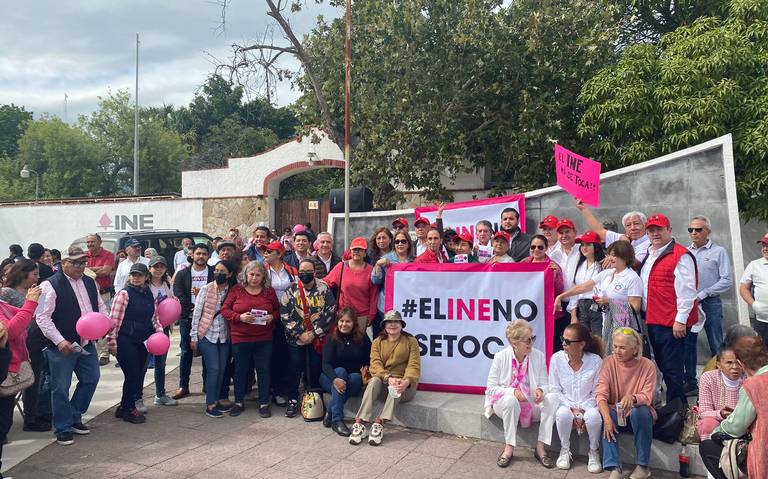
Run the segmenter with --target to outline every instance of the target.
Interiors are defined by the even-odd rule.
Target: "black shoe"
[[[56,435],[56,440],[58,444],[63,445],[70,445],[74,443],[74,437],[72,433],[73,432],[66,431],[68,432],[64,432],[57,434]]]
[[[121,419],[123,418],[125,414],[125,410],[120,406],[118,406],[115,412],[115,417],[119,419]]]
[[[268,418],[272,416],[271,412],[270,407],[269,405],[261,405],[258,410],[260,417],[264,418]]]
[[[25,423],[23,426],[23,430],[29,432],[46,432],[51,430],[52,428],[50,423],[43,424],[34,422],[36,423],[28,423],[30,424]]]
[[[244,406],[237,403],[235,403],[231,408],[229,411],[229,415],[233,417],[239,416],[244,410]]]
[[[135,424],[141,424],[146,422],[146,418],[142,412],[135,408],[129,412],[127,410],[123,416],[123,420],[130,423]]]
[[[329,411],[324,417],[322,423],[325,428],[331,427],[332,423],[332,419],[331,414]]]
[[[81,422],[72,425],[72,432],[75,434],[82,435],[86,435],[90,433],[90,429],[85,425]]]
[[[351,435],[351,431],[343,421],[337,421],[332,423],[332,430],[339,435],[344,437],[348,437]]]
[[[230,411],[233,407],[233,403],[231,403],[227,400],[222,400],[218,402],[216,407],[222,412],[226,413]],[[227,402],[222,402],[222,401],[226,401]]]
[[[289,401],[288,401],[285,413],[285,417],[292,418],[296,416],[298,409],[298,401],[294,399],[293,399]]]

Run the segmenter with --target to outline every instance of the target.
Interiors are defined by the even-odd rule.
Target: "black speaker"
[[[355,187],[350,189],[350,212],[366,212],[373,210],[373,193],[368,187]],[[332,189],[330,192],[330,213],[344,213],[344,189]]]

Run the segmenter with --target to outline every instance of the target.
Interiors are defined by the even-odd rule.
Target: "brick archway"
[[[267,175],[263,182],[262,189],[262,194],[265,198],[270,196],[270,185],[273,181],[316,168],[345,168],[345,161],[325,159],[310,164],[308,161],[300,161],[287,165],[276,170]]]

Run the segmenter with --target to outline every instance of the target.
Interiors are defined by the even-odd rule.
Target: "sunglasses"
[[[396,245],[404,245],[408,243],[408,241],[407,240],[397,239],[399,240],[395,240],[394,243]]]
[[[525,339],[520,339],[516,341],[529,344],[533,344],[536,340],[536,336],[534,335],[530,337]]]
[[[698,233],[702,232],[704,229],[703,227],[699,227],[693,228],[690,227],[686,230],[690,233],[694,232],[694,231]]]
[[[543,245],[531,245],[530,248],[531,251],[540,250],[540,251],[544,251],[546,247]]]
[[[624,335],[629,336],[633,335],[635,331],[633,329],[626,327],[619,327],[613,332],[616,333],[620,333]]]
[[[563,336],[560,337],[560,338],[563,345],[565,346],[569,346],[574,343],[584,342],[584,340],[572,340],[568,339]]]

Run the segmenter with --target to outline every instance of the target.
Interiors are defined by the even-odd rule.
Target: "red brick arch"
[[[272,172],[264,179],[263,186],[263,196],[265,197],[269,196],[269,183],[275,179],[288,173],[295,170],[320,167],[343,168],[345,167],[345,162],[340,160],[331,160],[325,159],[315,162],[310,165],[310,163],[306,161],[302,161],[290,164],[280,168]]]

